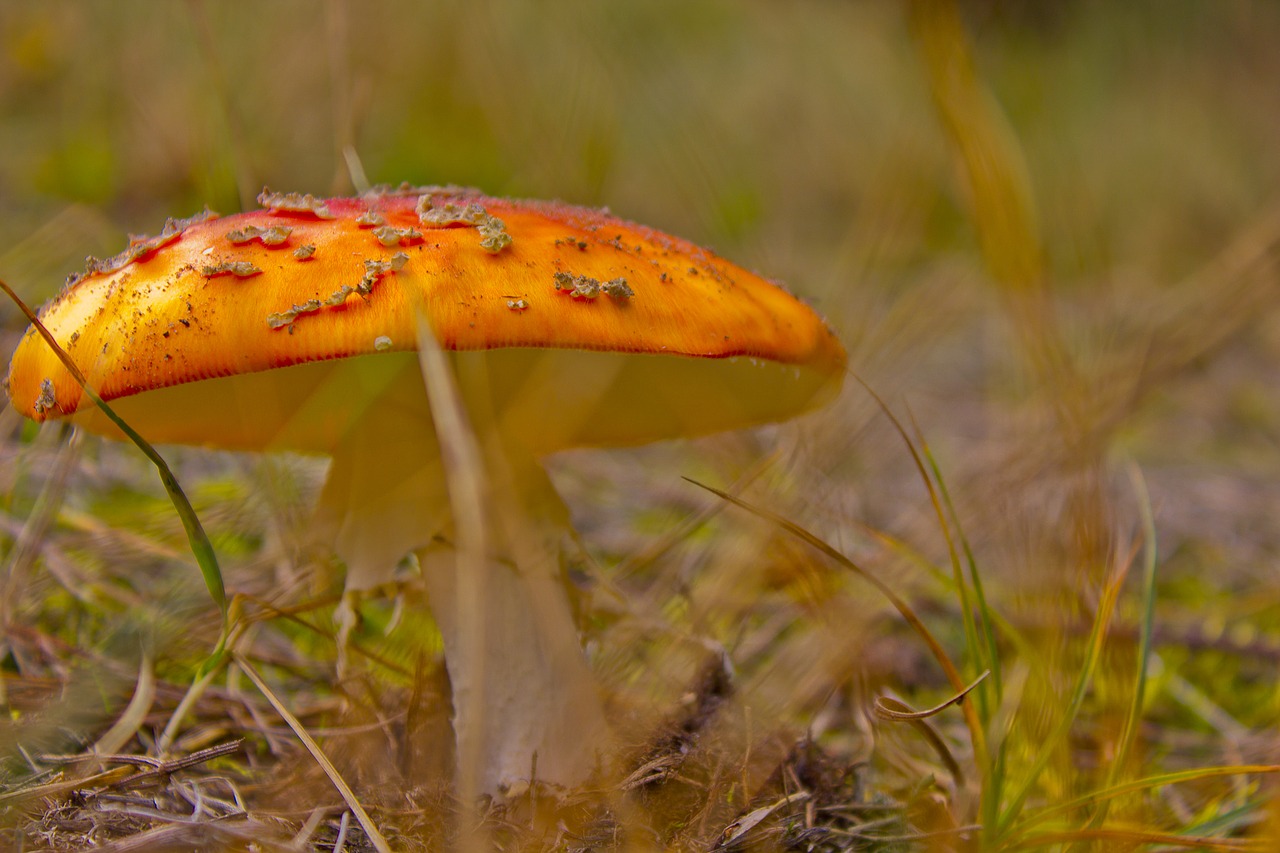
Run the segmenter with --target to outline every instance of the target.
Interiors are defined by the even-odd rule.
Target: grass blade
[[[181,520],[193,554],[197,561],[210,594],[222,613],[225,628],[227,616],[227,598],[220,568],[212,545],[192,506],[163,457],[138,433],[117,414],[94,390],[76,364],[57,342],[32,310],[4,281],[0,279],[0,288],[17,306],[45,341],[92,402],[134,443],[153,464]]]
[[[879,394],[856,374],[852,375],[872,397],[902,439],[926,489],[946,545],[956,592],[959,602],[965,639],[974,674],[983,670],[991,672],[993,684],[1001,684],[1000,661],[995,652],[994,638],[990,636],[990,614],[983,597],[979,599],[984,618],[984,633],[989,637],[986,645],[979,642],[974,613],[963,571],[940,494],[941,476],[936,484],[925,461],[908,431]],[[988,744],[986,727],[999,700],[988,695],[987,689],[985,685],[976,693],[976,703],[965,703],[965,712],[970,728],[975,761],[979,768],[983,782],[980,791],[980,811],[987,826],[995,825],[1002,793],[1002,779],[1003,756],[996,756],[994,763]],[[973,578],[977,578],[976,563],[965,544]],[[922,443],[923,450],[927,454],[927,446]]]
[[[298,738],[326,774],[356,817],[373,847],[380,853],[391,853],[392,849],[345,780],[298,719],[289,711],[248,661],[240,655],[233,653],[233,659],[238,666],[254,684]]]
[[[877,699],[874,705],[874,712],[878,718],[886,721],[910,723],[923,736],[946,766],[953,778],[957,787],[963,787],[965,783],[965,775],[941,736],[929,725],[928,719],[940,713],[947,708],[962,701],[979,684],[988,677],[989,673],[984,672],[963,691],[930,708],[916,711],[904,703],[890,697],[882,696]]]
[[[989,672],[983,672],[979,677],[962,691],[934,706],[923,710],[913,710],[903,703],[886,697],[877,700],[875,707],[876,714],[882,719],[889,720],[902,721],[926,719],[936,715],[952,705],[959,703],[983,681],[989,676]]]
[[[981,635],[982,646],[974,647],[973,653],[985,670],[990,673],[994,704],[998,704],[1003,694],[1003,681],[999,665],[1000,660],[993,626],[994,616],[988,604],[975,557],[967,537],[959,523],[959,518],[938,464],[923,433],[916,426],[915,439],[919,445],[921,454],[936,484],[941,501],[955,530],[973,588],[973,595],[977,620],[977,630]]]
[[[133,696],[122,714],[91,748],[91,752],[102,755],[122,752],[127,743],[138,733],[153,705],[156,694],[156,684],[154,666],[150,654],[144,653],[140,662],[138,677]]]

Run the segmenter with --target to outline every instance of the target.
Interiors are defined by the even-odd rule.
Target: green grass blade
[[[1273,803],[1274,798],[1264,792],[1242,804],[1211,815],[1207,815],[1182,828],[1180,832],[1189,835],[1227,835],[1240,834],[1243,828],[1266,819],[1265,815],[1269,805]],[[1275,841],[1275,835],[1263,836],[1265,840]]]
[[[975,670],[993,670],[994,662],[987,659],[984,648],[980,642],[969,587],[955,542],[951,534],[950,523],[944,508],[940,472],[930,457],[928,446],[913,415],[908,411],[913,429],[914,438],[906,433],[905,428],[893,415],[885,410],[907,446],[917,468],[919,475],[926,485],[940,527],[943,531],[947,544],[949,560],[961,611],[962,625],[970,661]],[[984,723],[990,719],[992,703],[985,687],[975,694]]]
[[[906,428],[876,391],[856,374],[852,374],[876,402],[903,441],[926,489],[946,545],[956,593],[958,598],[972,675],[984,670],[999,672],[999,660],[993,656],[989,658],[979,642],[973,607],[956,547],[938,489],[921,454]],[[971,712],[966,705],[966,718],[970,724],[974,757],[984,781],[981,790],[981,811],[988,826],[997,817],[999,800],[999,780],[992,786],[992,757],[989,751],[987,726],[997,702],[993,702],[987,688],[984,684],[979,690]]]
[[[917,429],[917,439],[920,443],[922,456],[926,461],[936,483],[942,503],[956,530],[956,534],[973,589],[973,616],[967,608],[964,615],[966,638],[971,644],[971,654],[986,671],[991,673],[990,688],[977,691],[980,712],[984,725],[989,725],[1004,697],[1004,680],[994,628],[996,618],[988,604],[977,563],[970,544],[960,524],[958,515],[937,462],[922,434]],[[998,820],[999,805],[1002,799],[1007,761],[1007,740],[1002,737],[990,758],[991,764],[986,776],[987,783],[982,800],[984,822],[989,825]],[[963,583],[963,574],[957,566],[956,572],[959,583]],[[968,628],[971,622],[976,623],[973,629]]]
[[[962,526],[938,464],[925,437],[913,420],[921,455],[932,475],[942,504],[955,530],[973,591],[973,603],[965,608],[964,618],[966,639],[970,644],[970,653],[980,667],[991,674],[989,689],[979,690],[976,694],[983,723],[989,726],[993,716],[1003,699],[1004,687],[1001,663],[994,628],[996,618],[988,603],[977,562]],[[986,776],[987,785],[982,797],[983,819],[990,826],[998,820],[999,805],[1002,799],[1005,778],[1007,741],[1002,737],[990,758],[991,764]],[[953,552],[952,556],[963,607],[969,600],[963,587],[964,575]]]
[[[995,618],[987,600],[976,560],[969,542],[959,522],[958,515],[937,462],[922,434],[916,432],[922,454],[936,483],[942,502],[956,530],[956,534],[972,586],[977,618],[977,624],[984,648],[975,649],[975,653],[985,669],[990,671],[991,691],[997,704],[1003,696],[1003,681],[999,665],[1000,659],[994,629]]]
[[[227,600],[224,582],[214,550],[193,508],[169,466],[157,451],[104,401],[91,386],[79,368],[43,325],[33,311],[4,281],[0,280],[0,287],[24,314],[90,399],[143,453],[154,465],[182,523],[192,550],[211,596],[221,612],[225,623],[227,615]]]
[[[971,652],[977,651],[976,629],[968,593],[968,586],[964,581],[955,544],[935,484],[929,474],[928,469],[908,431],[881,396],[867,383],[853,373],[855,379],[870,394],[903,441],[920,478],[926,489],[947,548],[956,593],[959,599],[966,643]],[[982,669],[991,667],[975,666],[974,674]],[[982,660],[978,658],[975,663]]]

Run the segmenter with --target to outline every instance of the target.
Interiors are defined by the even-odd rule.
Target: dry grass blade
[[[880,719],[895,721],[923,720],[936,715],[948,707],[964,700],[966,696],[984,680],[989,676],[990,672],[984,672],[962,691],[941,703],[928,709],[917,711],[913,710],[905,704],[889,697],[878,697],[875,704],[875,712]]]
[[[1131,393],[1135,399],[1163,384],[1237,339],[1243,327],[1275,307],[1280,278],[1276,273],[1280,252],[1280,203],[1272,203],[1264,212],[1206,264],[1180,284],[1160,316],[1154,322],[1141,360],[1141,372]],[[1102,377],[1095,384],[1098,388],[1124,387],[1125,383],[1106,381],[1112,377]]]
[[[307,844],[315,833],[328,813],[328,809],[323,806],[316,806],[291,840],[291,846],[300,848]]]
[[[165,775],[208,762],[217,758],[233,754],[241,749],[245,740],[241,738],[203,749],[185,756],[169,760],[157,762],[155,766],[132,777],[131,781],[139,780],[147,777]]]
[[[245,739],[239,738],[172,759],[165,760],[145,755],[115,754],[41,755],[38,760],[45,763],[71,764],[89,762],[99,762],[103,764],[123,764],[142,770],[120,781],[121,786],[132,785],[150,778],[170,775],[179,771],[200,765],[221,757],[233,754],[241,749]]]
[[[909,5],[909,20],[939,117],[965,179],[972,220],[986,265],[1006,298],[1025,351],[1036,373],[1051,387],[1066,389],[1074,374],[1044,286],[1044,252],[1037,221],[1029,169],[1019,141],[999,105],[978,74],[958,4],[952,0],[914,0]],[[1077,413],[1063,407],[1059,417],[1069,418]],[[1063,400],[1061,406],[1079,402]]]
[[[333,846],[333,853],[343,853],[345,850],[346,837],[350,826],[350,811],[345,811],[342,815],[340,819],[337,836]]]
[[[206,822],[163,826],[95,848],[100,853],[163,853],[167,851],[186,853],[219,853],[230,850],[251,850],[263,853],[294,853],[298,849],[284,840],[273,840],[271,826],[252,820],[234,822]]]
[[[137,733],[145,721],[155,699],[156,687],[153,662],[149,653],[144,653],[140,662],[138,678],[134,693],[126,709],[116,721],[99,739],[92,747],[93,752],[100,755],[106,755],[121,752],[125,746]]]
[[[352,790],[335,767],[301,723],[285,706],[248,661],[233,652],[233,659],[237,665],[253,683],[303,744],[328,777],[356,817],[373,847],[380,853],[391,853],[392,849]]]
[[[684,518],[662,535],[653,539],[650,543],[637,552],[627,556],[611,570],[609,580],[614,584],[620,583],[642,569],[657,561],[679,543],[686,541],[697,530],[720,512],[725,507],[723,503],[710,505]],[[776,450],[755,461],[732,485],[731,492],[739,492],[755,481],[781,458],[781,450]]]
[[[926,842],[946,839],[963,838],[977,835],[982,829],[981,825],[972,824],[968,825],[939,830],[898,835],[885,835],[850,833],[850,837],[876,842],[882,844],[908,844],[914,842]],[[948,846],[929,845],[921,849],[950,851],[955,848]],[[968,849],[966,846],[959,849]]]
[[[924,737],[946,767],[958,787],[964,787],[965,777],[962,769],[944,740],[928,722],[927,717],[933,710],[925,712],[925,716],[913,711],[906,704],[887,697],[878,697],[875,706],[876,715],[882,719],[909,723]],[[949,702],[938,708],[940,710],[950,704]]]
[[[957,4],[951,0],[915,0],[910,5],[910,20],[937,110],[967,179],[972,214],[984,256],[999,283],[1015,292],[1033,290],[1040,285],[1043,264],[1041,242],[1035,220],[1029,171],[1017,140],[994,99],[981,82],[976,71]]]

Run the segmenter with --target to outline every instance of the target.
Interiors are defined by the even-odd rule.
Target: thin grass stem
[[[168,465],[159,452],[110,407],[97,393],[69,355],[58,343],[32,310],[5,281],[0,280],[0,289],[14,302],[89,398],[143,453],[155,466],[162,482],[183,524],[192,552],[196,559],[210,594],[222,613],[225,633],[228,603],[222,574],[212,545],[195,511]]]

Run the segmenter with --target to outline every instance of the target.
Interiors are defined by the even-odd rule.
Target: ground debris
[[[269,314],[266,319],[267,325],[273,329],[289,326],[300,316],[317,312],[326,307],[337,307],[343,305],[352,293],[356,293],[365,299],[371,294],[374,287],[383,276],[401,270],[410,258],[403,252],[397,252],[388,260],[378,260],[368,259],[363,262],[365,273],[356,285],[343,285],[324,299],[315,298],[292,306],[287,310]]]
[[[496,254],[512,244],[512,238],[506,230],[504,221],[488,215],[485,220],[477,226],[482,238],[480,244],[483,249],[492,254]]]
[[[299,315],[317,312],[326,304],[317,299],[312,299],[300,304],[295,304],[285,311],[272,313],[267,316],[266,321],[268,326],[274,330],[292,324]]]
[[[757,808],[733,821],[724,829],[719,840],[712,849],[717,850],[725,850],[733,847],[741,842],[763,822],[780,809],[793,803],[800,802],[808,799],[810,795],[807,791],[800,791],[781,798],[767,805]]]
[[[439,226],[458,224],[477,226],[489,215],[483,206],[473,202],[462,205],[450,201],[437,205],[430,195],[423,195],[416,207],[420,221],[424,224]]]
[[[212,843],[214,838],[259,838],[269,844],[273,836],[285,840],[280,829],[251,818],[237,783],[225,775],[212,774],[202,765],[243,751],[244,739],[237,739],[166,760],[138,754],[93,755],[88,752],[74,755],[38,755],[39,764],[63,766],[51,782],[0,793],[0,803],[43,804],[39,811],[30,811],[26,824],[13,827],[26,837],[40,839],[45,849],[64,850],[98,849],[124,851],[170,849],[162,844],[182,844],[190,850],[226,849]],[[111,769],[81,777],[75,775],[80,766],[99,761]],[[9,840],[7,831],[0,831],[0,845]]]

